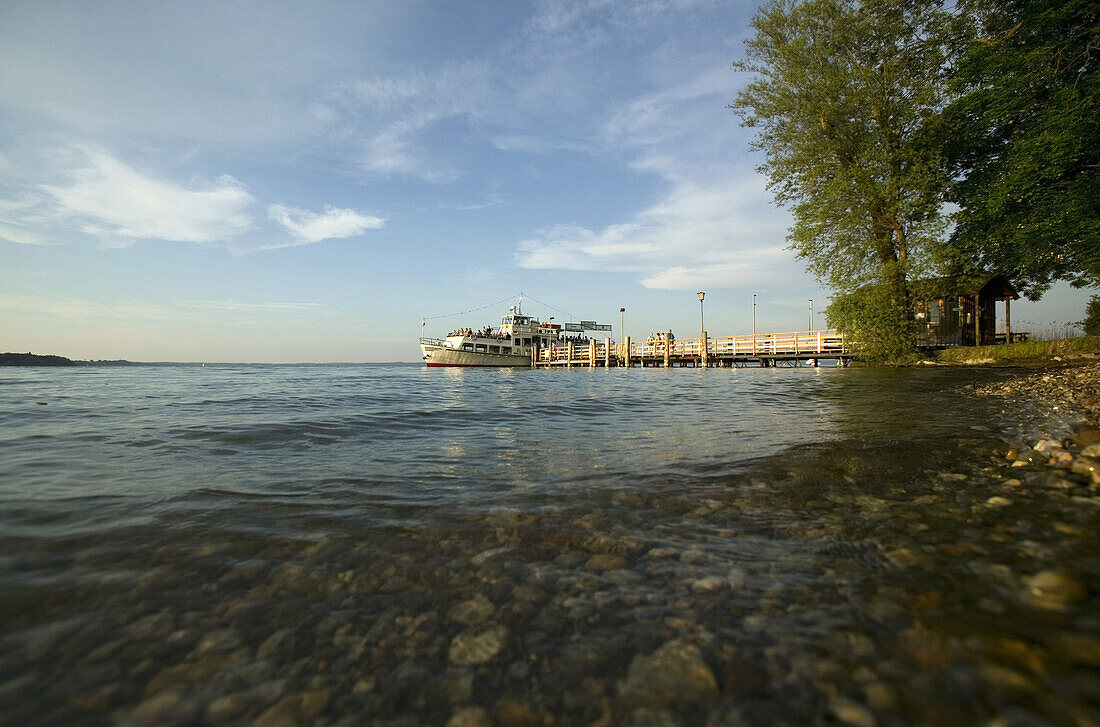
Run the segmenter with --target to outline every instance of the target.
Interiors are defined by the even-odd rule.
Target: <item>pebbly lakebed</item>
[[[0,723],[33,725],[764,725],[1084,725],[1100,723],[1100,498],[1076,441],[1097,379],[1003,369],[430,370],[419,366],[226,366],[3,369],[0,378]]]

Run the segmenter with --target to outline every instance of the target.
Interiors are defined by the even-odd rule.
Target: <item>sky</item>
[[[635,337],[670,328],[681,338],[698,335],[701,314],[710,336],[750,332],[754,293],[759,331],[805,330],[812,299],[818,328],[829,294],[785,247],[790,215],[772,203],[747,131],[727,107],[747,78],[729,67],[741,54],[755,2],[687,0],[252,2],[64,2],[7,0],[0,5],[0,350],[139,361],[347,362],[420,360],[417,338],[495,322],[524,293],[523,312],[557,321],[597,320]],[[1013,304],[1014,328],[1050,329],[1083,318],[1088,292],[1057,286],[1040,301]]]

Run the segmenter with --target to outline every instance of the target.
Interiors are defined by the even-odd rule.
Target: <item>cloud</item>
[[[330,206],[326,207],[323,214],[277,204],[273,204],[268,207],[268,217],[289,232],[295,240],[295,244],[309,244],[331,239],[354,237],[369,229],[379,229],[385,225],[385,219],[370,215],[366,215],[351,209],[341,209]]]
[[[533,269],[562,269],[638,273],[647,288],[688,289],[704,284],[713,288],[739,286],[751,275],[756,280],[782,272],[792,255],[785,251],[784,235],[788,220],[785,213],[769,205],[762,180],[751,178],[744,180],[726,180],[700,184],[680,182],[659,201],[628,220],[595,230],[580,226],[558,225],[519,242],[516,260],[520,266]]]
[[[156,179],[139,172],[101,149],[76,148],[84,163],[69,172],[70,183],[65,185],[40,185],[52,198],[56,216],[75,221],[83,232],[96,237],[109,246],[125,246],[142,239],[205,243],[225,240],[247,232],[253,222],[246,209],[255,201],[241,183],[227,175],[212,181],[197,181],[189,188],[164,179]]]
[[[20,225],[7,224],[0,222],[0,239],[4,239],[10,242],[28,245],[44,245],[49,243],[37,233]]]

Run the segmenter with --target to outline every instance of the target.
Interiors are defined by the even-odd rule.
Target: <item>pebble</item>
[[[1087,594],[1087,589],[1081,579],[1074,575],[1052,570],[1047,570],[1037,573],[1026,581],[1026,601],[1033,606],[1050,610],[1061,611],[1067,610],[1073,604],[1084,599]]]
[[[296,727],[313,724],[324,711],[328,704],[330,697],[329,690],[323,690],[308,691],[287,697],[277,703],[265,711],[252,723],[252,727]]]
[[[714,674],[704,660],[697,646],[681,641],[669,641],[648,656],[636,656],[630,666],[619,695],[630,702],[658,706],[673,706],[701,702],[717,695],[718,687]]]
[[[195,723],[200,715],[200,707],[194,700],[185,698],[177,691],[163,691],[141,702],[120,716],[116,723],[117,727],[181,727]]]
[[[486,622],[495,614],[495,608],[492,602],[484,595],[479,593],[473,598],[458,604],[449,611],[448,615],[451,620],[468,627],[476,626]]]
[[[610,554],[597,554],[588,559],[584,566],[584,570],[599,572],[616,570],[621,569],[626,567],[627,561],[621,556]]]
[[[464,706],[456,709],[446,724],[446,727],[492,727],[492,722],[487,711],[480,707],[472,706]]]
[[[1012,504],[1012,500],[999,496],[994,496],[987,499],[985,504],[989,507],[994,508],[999,508],[1008,506]]]
[[[1071,468],[1072,472],[1089,477],[1094,484],[1100,484],[1100,459],[1084,456],[1078,456],[1073,461]]]
[[[474,665],[487,663],[499,654],[503,649],[509,633],[507,627],[499,624],[486,630],[476,633],[464,632],[455,636],[450,645],[448,653],[448,659],[452,664],[461,665]]]
[[[702,578],[691,580],[691,588],[693,592],[701,594],[708,593],[713,593],[723,589],[727,584],[727,580],[717,576],[708,576]]]
[[[877,723],[872,713],[864,706],[850,699],[840,696],[834,696],[829,699],[829,709],[841,723],[853,727],[876,727]]]

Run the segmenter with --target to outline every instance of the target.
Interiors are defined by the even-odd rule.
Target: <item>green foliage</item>
[[[1086,309],[1086,318],[1080,322],[1086,335],[1091,336],[1100,336],[1100,295],[1092,295]]]
[[[943,349],[935,352],[934,357],[936,361],[949,364],[984,365],[1049,365],[1056,356],[1066,359],[1072,359],[1084,356],[1092,357],[1100,353],[1100,336],[1087,336],[1078,338],[1047,341],[1032,341],[1001,345]]]
[[[1100,76],[1100,5],[1093,0],[967,0],[963,10],[977,24],[981,37],[971,42],[953,70],[952,89],[958,98],[944,112],[943,144],[956,180],[949,197],[961,207],[951,239],[961,267],[990,269],[1005,273],[1027,297],[1037,298],[1059,277],[1080,286],[1100,284]]]
[[[941,247],[946,222],[940,210],[948,180],[935,136],[937,118],[944,102],[946,46],[938,40],[951,20],[934,2],[895,0],[771,0],[759,8],[751,23],[756,33],[746,43],[746,58],[733,67],[756,74],[731,106],[757,134],[752,148],[765,152],[764,172],[778,204],[791,206],[795,222],[787,240],[818,278],[842,294],[835,305],[839,321],[853,315],[860,329],[875,337],[867,347],[894,355],[909,341],[908,328],[891,337],[875,326],[895,323],[905,328],[912,310],[907,282],[914,276],[930,274],[946,256]],[[864,287],[873,285],[875,292],[852,308]]]
[[[911,359],[916,346],[916,331],[913,321],[892,302],[890,289],[884,285],[866,287],[855,292],[835,296],[825,311],[829,325],[839,330],[852,342],[859,357],[866,360],[884,363],[902,363]]]

